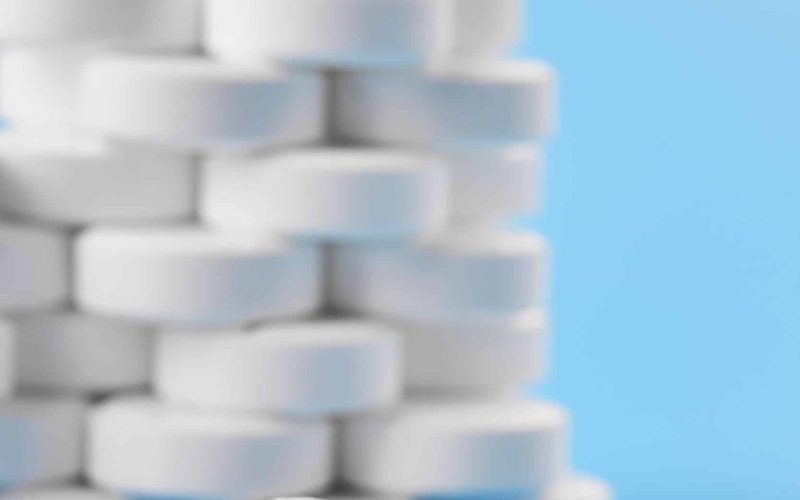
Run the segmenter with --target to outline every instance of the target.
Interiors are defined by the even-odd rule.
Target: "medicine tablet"
[[[5,320],[0,320],[0,400],[2,400],[10,395],[15,387],[16,373],[16,332],[12,324]]]
[[[83,121],[90,129],[117,137],[188,150],[244,150],[314,141],[322,135],[323,113],[322,83],[319,76],[309,72],[292,73],[276,68],[248,68],[226,65],[197,57],[130,55],[117,55],[94,59],[87,65],[82,84]]]
[[[123,500],[122,497],[91,489],[75,486],[63,486],[61,487],[37,488],[28,488],[9,492],[0,497],[4,500]]]
[[[540,500],[612,500],[613,496],[613,492],[607,484],[600,480],[586,476],[568,476],[556,481],[544,490]]]
[[[251,414],[234,414],[185,410],[146,399],[129,398],[112,401],[99,407],[91,415],[89,429],[88,475],[93,483],[105,489],[135,495],[247,498],[257,496],[300,495],[317,491],[325,487],[331,478],[332,430],[327,422],[315,420],[279,420]]]
[[[330,252],[330,276],[329,299],[333,306],[346,311],[371,314],[386,318],[412,320],[448,320],[464,315],[494,315],[519,313],[540,305],[544,301],[545,244],[541,237],[531,234],[481,231],[443,233],[418,244],[380,243],[357,245],[335,245]]]
[[[406,383],[410,388],[464,391],[469,390],[485,391],[509,388],[533,382],[542,376],[546,367],[547,351],[545,315],[538,309],[514,315],[482,317],[468,314],[448,321],[436,322],[396,322],[397,327],[401,330],[404,348]]]
[[[126,146],[96,137],[73,134],[13,133],[0,134],[0,212],[57,225],[74,226],[115,222],[150,222],[173,221],[190,217],[194,210],[196,166],[189,156]]]
[[[0,0],[0,42],[62,45],[66,44],[95,45],[111,45],[119,47],[165,49],[190,48],[198,43],[201,1],[196,0]]]
[[[32,483],[68,480],[78,475],[81,468],[85,409],[85,405],[80,400],[67,398],[51,399],[26,398],[0,401],[0,485],[11,488],[21,485]]]
[[[511,48],[520,38],[522,30],[522,19],[524,15],[520,0],[450,0],[452,17],[450,35],[447,45],[447,50],[451,55],[478,56],[487,56],[498,55]]]
[[[531,401],[479,402],[459,402],[411,401],[392,411],[355,416],[344,421],[342,435],[342,477],[350,484],[373,491],[414,495],[451,494],[479,491],[500,493],[535,490],[559,476],[565,465],[565,455],[567,416],[563,410],[552,404]]]
[[[535,143],[465,142],[438,145],[434,148],[448,164],[449,168],[451,188],[451,209],[453,219],[462,221],[523,214],[535,208],[538,197],[538,176],[540,160],[540,149]]]
[[[155,382],[156,390],[162,399],[177,403],[244,410],[256,410],[289,415],[308,416],[349,413],[390,405],[398,398],[401,385],[401,366],[399,342],[394,331],[377,323],[333,320],[271,325],[248,331],[204,332],[167,332],[161,335],[158,342]]]
[[[65,233],[45,229],[15,225],[8,223],[0,223],[0,275],[5,278],[0,281],[0,309],[22,311],[47,308],[57,305],[66,299],[68,284],[68,239]]]
[[[73,393],[94,394],[146,386],[149,381],[153,341],[151,329],[130,322],[69,312],[55,312],[19,316],[14,319],[18,332],[18,366],[20,387],[40,393]]]
[[[380,70],[338,73],[333,81],[333,133],[341,139],[369,143],[411,145],[424,145],[468,141],[528,142],[546,134],[550,127],[553,92],[553,73],[545,64],[531,61],[495,61],[448,59],[421,72]]]
[[[81,74],[87,62],[98,55],[98,51],[90,49],[70,47],[3,46],[0,52],[0,114],[16,127],[22,125],[26,126],[73,127],[77,122],[79,114],[79,103]]]
[[[418,64],[433,53],[446,33],[445,3],[439,1],[421,0],[212,0],[207,3],[206,24],[206,44],[212,54],[226,60],[249,63],[269,63],[276,60],[284,63],[333,67],[362,66],[384,66]]]
[[[237,227],[310,239],[343,240],[408,237],[439,230],[446,220],[448,192],[447,171],[442,162],[428,156],[388,150],[319,148],[289,152],[261,158],[242,159],[222,158],[210,161],[204,169],[201,208],[204,219],[213,225],[224,227]]]
[[[303,315],[315,311],[320,303],[320,261],[317,249],[311,245],[287,243],[269,238],[247,238],[243,235],[213,232],[197,227],[94,228],[79,236],[76,243],[76,299],[83,311],[182,327],[209,328],[242,324],[257,320],[272,319]]]

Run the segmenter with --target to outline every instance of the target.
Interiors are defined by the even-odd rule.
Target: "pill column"
[[[506,229],[509,218],[535,209],[541,142],[551,128],[555,84],[552,70],[542,62],[507,58],[506,54],[519,38],[524,7],[519,0],[0,0],[0,114],[8,126],[0,134],[0,353],[0,498],[20,500],[144,498],[263,499],[314,495],[325,499],[464,498],[555,500],[609,500],[612,492],[603,482],[571,471],[568,412],[554,403],[523,397],[522,388],[541,378],[547,362],[546,272],[547,244],[540,236]]]

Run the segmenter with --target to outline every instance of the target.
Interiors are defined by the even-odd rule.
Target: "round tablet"
[[[83,120],[88,127],[104,134],[171,147],[194,150],[220,149],[225,150],[252,149],[313,141],[321,136],[323,111],[322,84],[319,76],[309,72],[290,73],[278,68],[248,68],[226,65],[197,57],[185,57],[156,55],[116,55],[93,59],[87,66],[82,79]]]
[[[546,245],[540,237],[532,234],[487,231],[445,233],[419,243],[377,243],[357,245],[336,245],[330,252],[330,276],[329,299],[333,305],[343,310],[409,320],[448,320],[464,315],[488,315],[511,314],[526,311],[542,303]]]
[[[530,61],[447,60],[421,72],[403,71],[380,71],[342,72],[335,77],[333,88],[333,133],[342,139],[371,143],[410,145],[426,145],[466,141],[527,142],[546,134],[550,126],[554,75],[546,65]]]
[[[546,488],[542,494],[540,500],[611,500],[613,497],[613,493],[610,487],[605,482],[591,477],[583,476],[568,476],[556,481]]]
[[[4,320],[0,320],[0,401],[10,395],[15,387],[16,373],[16,359],[17,355],[16,342],[16,332],[12,324]]]
[[[210,161],[204,169],[201,210],[206,221],[219,227],[240,227],[304,238],[342,240],[407,237],[436,231],[444,224],[447,212],[448,185],[446,168],[442,162],[427,156],[387,150],[322,148],[295,151],[254,159],[219,159]]]
[[[115,400],[101,406],[91,414],[89,427],[88,475],[93,483],[105,489],[135,495],[244,498],[302,494],[321,490],[331,478],[332,430],[327,422],[315,420],[278,420],[252,414],[235,414],[181,410],[147,399],[130,398]]]
[[[566,430],[568,417],[561,408],[547,403],[528,401],[511,401],[484,403],[458,402],[411,401],[393,411],[355,416],[344,421],[341,436],[343,477],[349,484],[375,491],[414,495],[449,494],[475,492],[503,492],[535,490],[560,475],[566,461]]]
[[[197,44],[199,36],[200,1],[196,0],[0,0],[0,41],[5,42],[60,45],[71,44],[110,45],[133,48],[157,48],[164,49],[189,48]]]
[[[0,211],[16,216],[58,225],[75,226],[113,222],[173,221],[189,217],[194,212],[195,165],[191,157],[164,152],[124,146],[100,138],[65,134],[8,134],[0,134]]]
[[[4,276],[0,283],[0,309],[13,310],[27,310],[47,308],[58,304],[66,299],[68,286],[68,239],[65,233],[45,229],[0,223],[0,276]]]
[[[206,16],[206,44],[212,54],[223,59],[239,62],[269,63],[276,60],[293,64],[341,67],[354,66],[378,66],[419,64],[436,49],[445,33],[445,4],[439,1],[419,0],[211,0],[208,4]]]
[[[91,489],[75,486],[62,486],[64,487],[33,488],[29,488],[13,491],[6,493],[2,496],[3,500],[123,500],[122,497]]]
[[[86,406],[80,401],[75,399],[30,399],[0,400],[0,486],[13,487],[30,483],[67,480],[77,476],[81,469],[83,430]]]
[[[310,245],[287,243],[266,238],[248,240],[244,235],[211,232],[198,227],[94,228],[78,237],[75,250],[76,270],[76,300],[84,311],[164,324],[200,328],[236,325],[253,321],[296,316],[316,311],[320,301],[320,261],[317,249]]]
[[[18,374],[20,386],[37,392],[94,394],[145,386],[149,382],[152,351],[152,333],[148,328],[130,322],[69,312],[31,314],[15,317],[15,323],[18,330]]]
[[[469,314],[447,321],[417,322],[399,321],[395,323],[402,333],[404,349],[406,384],[412,388],[462,391],[467,390],[482,391],[509,388],[535,381],[545,372],[547,358],[546,323],[544,315],[539,309],[514,315],[478,317]]]
[[[61,47],[3,46],[0,55],[0,114],[15,126],[24,125],[70,127],[76,124],[79,113],[80,80],[82,71],[89,60],[99,54],[96,50],[71,47]]]
[[[480,56],[498,55],[514,46],[519,40],[522,30],[522,21],[524,14],[520,0],[451,0],[452,15],[450,36],[447,42],[447,51],[453,54],[461,55]]]
[[[391,405],[397,398],[401,387],[399,342],[393,330],[375,323],[354,321],[316,321],[267,326],[250,331],[204,332],[169,332],[161,335],[158,344],[155,381],[156,391],[162,399],[178,403],[245,410],[256,410],[290,415],[309,416],[350,413]]]
[[[535,207],[538,196],[538,175],[540,160],[540,148],[533,143],[465,142],[437,145],[435,149],[448,164],[451,184],[451,210],[453,219],[469,220],[517,215],[529,212]]]

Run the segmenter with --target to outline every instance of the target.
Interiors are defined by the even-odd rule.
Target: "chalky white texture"
[[[374,70],[337,73],[333,87],[333,123],[335,135],[343,139],[397,145],[426,145],[465,141],[493,141],[524,142],[539,138],[549,131],[552,119],[553,75],[549,67],[539,62],[521,61],[447,59],[420,71]]]
[[[323,90],[320,76],[310,72],[293,73],[277,67],[248,68],[223,64],[198,57],[154,55],[112,55],[91,60],[83,73],[81,99],[84,124],[90,129],[116,137],[187,150],[247,150],[314,141],[322,136],[323,118]]]
[[[0,222],[0,277],[0,309],[19,311],[45,308],[57,305],[66,299],[68,287],[68,239],[65,233],[42,228],[29,227]]]
[[[311,245],[291,244],[270,238],[249,238],[245,236],[213,232],[193,227],[148,228],[95,228],[78,237],[75,250],[76,281],[75,292],[78,305],[85,311],[162,324],[201,328],[236,325],[257,320],[284,318],[311,313],[320,305],[320,261],[317,249]]]
[[[145,387],[150,378],[153,336],[149,328],[125,321],[63,311],[23,315],[13,318],[18,332],[18,370],[20,387],[43,393],[73,393],[90,394]]]
[[[238,414],[174,408],[143,398],[131,398],[111,401],[94,410],[89,425],[88,476],[96,484],[111,491],[153,495],[249,498],[310,493],[322,489],[330,481],[332,472],[332,431],[329,424],[320,420],[283,420],[252,414]]]
[[[448,164],[450,177],[450,202],[452,217],[455,221],[491,220],[515,214],[527,213],[535,208],[538,197],[538,179],[540,159],[540,149],[535,143],[516,143],[467,141],[455,143],[438,145],[436,151]]]
[[[401,388],[401,367],[399,341],[394,331],[377,323],[353,321],[315,321],[266,326],[250,331],[204,332],[166,332],[159,338],[155,380],[156,391],[164,400],[199,406],[263,411],[287,415],[306,416],[349,413],[387,406],[396,402]]]
[[[190,48],[196,45],[199,38],[200,0],[0,0],[0,42],[7,42],[55,46],[67,43],[83,45],[108,45],[137,48],[166,49]]]
[[[10,395],[16,384],[16,332],[12,324],[4,320],[0,319],[0,400],[2,400]]]
[[[52,486],[51,487],[29,488],[10,492],[2,495],[2,500],[123,500],[124,497],[98,491],[83,487],[73,486],[64,486],[60,487]]]
[[[295,237],[342,240],[408,237],[440,230],[447,218],[448,180],[445,164],[428,156],[391,150],[348,148],[316,148],[247,159],[223,158],[212,160],[204,167],[201,212],[209,223],[223,227],[238,227],[260,232],[284,234]]]
[[[331,500],[486,497],[550,500],[609,500],[611,493],[601,482],[569,475],[566,465],[566,414],[553,404],[517,400],[518,386],[538,380],[546,367],[545,244],[538,236],[499,232],[503,219],[536,209],[540,143],[551,127],[554,76],[546,64],[502,59],[521,35],[520,0],[0,0],[0,114],[12,130],[0,137],[0,215],[16,222],[0,224],[0,309],[13,323],[0,323],[0,485],[20,500],[98,500],[135,497],[260,498],[315,494]],[[94,411],[86,450],[83,402],[68,395],[103,401]],[[38,489],[40,483],[66,484],[86,477],[98,492],[72,487]],[[341,449],[334,449],[332,424],[341,423]],[[330,484],[353,487],[349,492],[326,490]]]
[[[69,46],[63,47],[13,46],[0,47],[0,114],[14,126],[36,126],[56,124],[61,127],[74,127],[78,118],[81,73],[87,62],[98,53],[94,50]]]
[[[392,411],[355,416],[344,421],[342,432],[342,475],[348,483],[375,491],[413,495],[466,493],[471,491],[490,492],[514,492],[535,491],[558,477],[564,469],[566,458],[564,453],[567,419],[565,412],[558,407],[547,403],[520,401],[483,403],[463,402],[408,401]]]
[[[575,475],[563,478],[556,481],[547,487],[539,500],[611,500],[613,497],[613,493],[610,487],[604,482],[598,479],[587,476]]]
[[[406,384],[411,388],[449,390],[476,390],[481,391],[511,388],[536,381],[544,372],[547,365],[547,333],[545,316],[539,309],[517,314],[492,316],[466,315],[444,321],[396,321],[397,326],[403,334]]]
[[[0,486],[41,482],[51,482],[67,480],[77,476],[81,470],[84,433],[85,404],[79,400],[67,398],[49,399],[26,398],[0,401]]]
[[[426,320],[442,320],[456,318],[461,315],[489,315],[512,314],[528,310],[542,303],[545,268],[544,260],[546,245],[542,239],[532,234],[515,233],[469,232],[444,234],[418,244],[386,243],[334,246],[330,256],[330,294],[333,304],[344,310],[395,318]]]
[[[14,216],[37,220],[44,223],[71,226],[100,223],[173,221],[187,218],[193,213],[196,175],[196,165],[190,157],[161,151],[149,150],[127,146],[89,135],[65,132],[15,132],[0,133],[0,211]]]
[[[222,59],[242,63],[270,63],[277,61],[291,64],[333,67],[349,67],[407,65],[422,62],[442,45],[443,25],[446,21],[446,3],[435,0],[209,0],[206,16],[206,45],[212,54]]]

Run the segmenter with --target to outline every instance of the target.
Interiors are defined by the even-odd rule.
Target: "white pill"
[[[346,140],[387,144],[422,145],[467,141],[489,142],[493,141],[524,142],[533,140],[547,133],[550,127],[553,92],[553,74],[545,64],[529,61],[515,61],[448,60],[420,72],[400,71],[339,72],[333,80],[333,126],[335,135]]]
[[[9,487],[33,483],[66,480],[78,475],[81,468],[84,432],[85,404],[75,399],[43,399],[27,398],[0,401],[0,484]]]
[[[282,318],[306,314],[314,311],[320,303],[320,261],[317,249],[310,245],[288,243],[267,238],[254,238],[249,241],[242,235],[211,232],[198,227],[95,228],[78,237],[76,245],[76,300],[85,311],[165,324],[199,328],[237,325],[257,320]]]
[[[114,222],[126,222],[172,221],[189,217],[194,211],[196,166],[189,156],[120,145],[100,138],[73,134],[45,134],[38,132],[25,134],[15,133],[0,134],[0,212],[53,224],[72,226]]]
[[[532,234],[477,231],[462,233],[446,233],[418,244],[380,243],[357,245],[337,245],[330,251],[330,278],[329,299],[334,306],[348,311],[366,313],[395,319],[416,320],[448,320],[467,314],[474,315],[512,314],[528,310],[542,303],[546,245],[540,237]]]
[[[2,500],[123,500],[122,497],[96,490],[75,486],[61,486],[63,487],[33,488],[29,488],[11,491],[1,496]]]
[[[15,388],[17,367],[16,358],[17,353],[16,340],[16,331],[12,324],[5,320],[0,320],[0,400],[2,400],[10,395]]]
[[[99,54],[96,50],[82,48],[68,47],[3,46],[0,52],[0,114],[14,126],[75,126],[79,116],[79,103],[81,74],[87,62]]]
[[[39,228],[16,225],[8,223],[0,223],[0,276],[4,276],[0,283],[0,309],[19,311],[47,308],[58,304],[66,299],[68,286],[68,239],[66,233]]]
[[[546,334],[546,322],[542,311],[535,310],[515,315],[482,317],[468,314],[448,321],[436,322],[397,322],[404,345],[406,384],[414,389],[463,390],[475,390],[482,391],[508,388],[529,383],[538,379],[545,371],[547,355]]]
[[[149,382],[153,341],[152,332],[147,328],[130,322],[69,312],[55,312],[30,315],[20,315],[14,318],[18,333],[18,361],[19,383],[22,388],[47,393],[81,393],[85,394],[102,393],[145,386]]]
[[[489,403],[417,401],[407,403],[393,411],[357,416],[344,420],[342,435],[342,476],[349,484],[375,491],[413,495],[466,493],[475,491],[500,493],[534,490],[560,475],[566,461],[566,430],[568,417],[563,410],[552,404],[529,401],[510,401]]]
[[[111,45],[134,48],[189,48],[197,44],[199,36],[199,18],[201,2],[197,0],[0,0],[0,41],[6,42],[61,45],[66,44]]]
[[[613,492],[609,485],[598,479],[586,476],[568,476],[556,481],[546,488],[539,500],[611,500],[613,497]]]
[[[322,82],[315,73],[290,73],[278,68],[248,68],[226,65],[197,57],[180,57],[137,55],[118,55],[94,59],[87,65],[82,84],[83,120],[89,128],[113,136],[171,147],[194,150],[220,149],[225,150],[253,149],[313,141],[321,137],[323,118]]]
[[[452,24],[446,50],[451,54],[477,56],[497,55],[511,48],[519,40],[522,30],[522,19],[524,14],[520,0],[450,0],[451,6]]]
[[[448,185],[446,168],[442,162],[427,156],[387,150],[321,148],[294,151],[261,158],[212,160],[206,165],[203,177],[201,211],[206,221],[219,227],[238,227],[305,238],[333,240],[342,240],[407,237],[436,231],[444,224],[447,212]]]
[[[538,196],[538,176],[540,160],[540,151],[538,146],[532,143],[461,142],[461,143],[436,145],[435,149],[449,165],[451,188],[451,209],[453,218],[457,220],[469,220],[516,215],[529,212],[535,207]]]
[[[208,2],[206,17],[206,44],[213,55],[227,60],[250,63],[279,61],[293,64],[341,67],[346,66],[378,66],[419,64],[436,49],[445,33],[445,5],[440,1],[416,0],[212,0]]]
[[[316,321],[267,326],[249,331],[203,332],[170,332],[162,334],[158,343],[155,382],[157,392],[162,399],[184,404],[245,410],[257,410],[289,415],[308,416],[349,413],[390,405],[397,399],[401,385],[401,366],[399,342],[393,330],[375,323],[351,321]]]
[[[108,490],[136,494],[168,496],[223,497],[240,498],[303,494],[314,492],[326,486],[331,477],[332,431],[328,423],[320,420],[277,420],[253,414],[233,414],[184,410],[146,399],[131,398],[112,401],[96,409],[90,417],[89,432],[88,475],[94,484]]]

